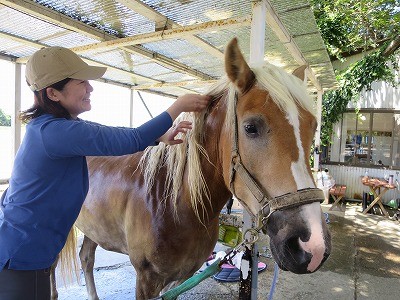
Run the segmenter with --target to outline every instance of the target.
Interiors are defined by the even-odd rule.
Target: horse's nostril
[[[296,252],[300,250],[299,239],[298,237],[291,237],[293,238],[289,238],[286,243],[287,247],[290,251],[291,252]]]
[[[286,260],[285,264],[292,272],[299,273],[307,273],[307,267],[310,262],[312,257],[311,253],[306,252],[302,248],[300,244],[300,237],[294,236],[286,240],[284,248],[285,256],[285,260]]]

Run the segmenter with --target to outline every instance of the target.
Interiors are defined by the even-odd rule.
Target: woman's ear
[[[51,100],[57,102],[59,102],[59,99],[57,97],[57,92],[59,92],[55,89],[51,87],[47,87],[46,90],[47,97]]]

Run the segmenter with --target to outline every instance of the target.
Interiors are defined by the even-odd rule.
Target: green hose
[[[181,294],[189,290],[197,285],[202,281],[207,278],[215,274],[221,270],[220,266],[219,266],[221,259],[217,259],[217,260],[203,271],[200,273],[195,275],[188,279],[178,286],[166,292],[162,295],[155,299],[170,300],[174,300]]]

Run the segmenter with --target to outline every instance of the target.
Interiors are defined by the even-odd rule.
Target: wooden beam
[[[210,80],[206,81],[202,80],[197,80],[195,81],[188,81],[172,82],[168,82],[158,83],[147,85],[138,85],[134,87],[134,89],[141,90],[145,90],[157,88],[179,87],[189,86],[193,86],[211,85],[217,82],[217,80]]]
[[[234,28],[246,26],[251,23],[251,16],[245,16],[245,17],[225,19],[225,20],[212,21],[178,28],[165,30],[161,32],[155,32],[140,34],[115,40],[102,42],[83,46],[75,47],[71,49],[79,53],[102,49],[111,49],[123,46],[149,43],[163,40],[172,39],[180,37],[184,37],[196,34],[207,32],[211,30],[221,30],[229,28]]]

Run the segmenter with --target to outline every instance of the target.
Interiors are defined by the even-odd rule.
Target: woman
[[[150,121],[137,128],[109,127],[79,119],[78,114],[91,110],[90,95],[93,89],[88,80],[100,78],[105,72],[107,68],[90,66],[72,51],[59,47],[52,47],[39,50],[27,61],[26,72],[26,81],[34,93],[34,106],[21,114],[21,119],[28,123],[25,136],[16,156],[8,190],[4,193],[0,208],[0,300],[27,299],[50,299],[50,288],[49,269],[64,245],[68,234],[78,215],[88,190],[88,172],[85,156],[124,155],[144,150],[147,146],[162,142],[172,145],[182,142],[174,137],[179,133],[191,129],[191,122],[181,122],[175,127],[171,127],[173,121],[182,112],[199,111],[205,108],[209,101],[208,97],[199,95],[186,95],[179,97],[166,111]]]

